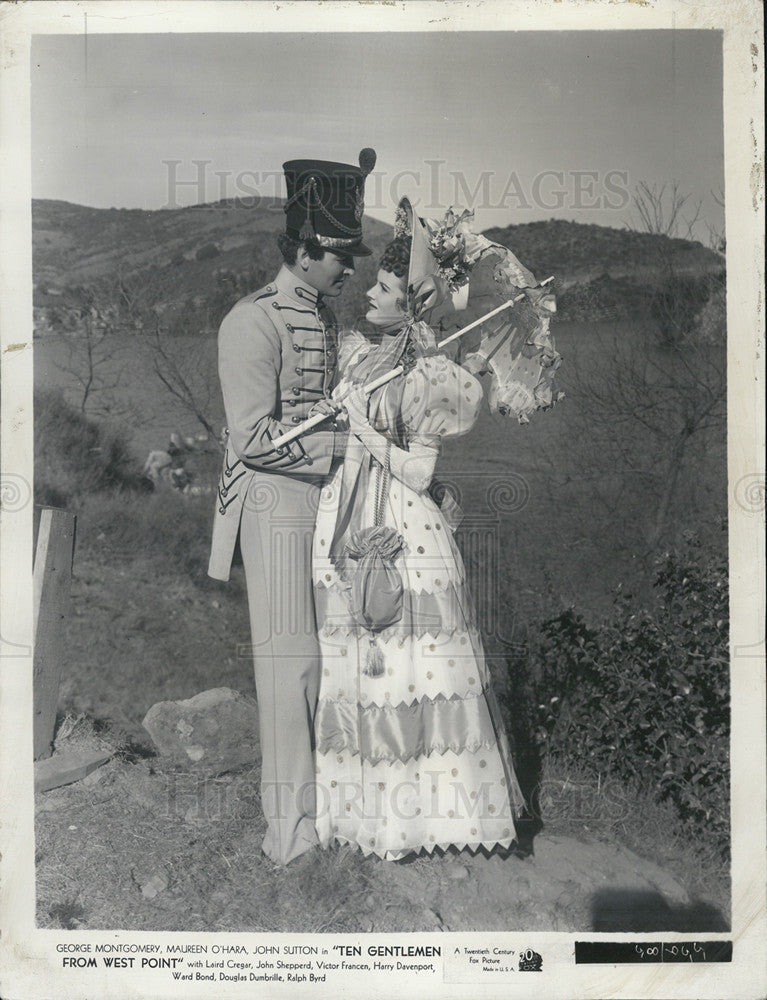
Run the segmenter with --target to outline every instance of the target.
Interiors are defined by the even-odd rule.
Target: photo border
[[[307,987],[258,989],[261,996],[363,997],[389,989],[404,997],[516,997],[695,998],[762,997],[767,991],[767,946],[765,837],[764,516],[764,194],[763,37],[761,4],[744,0],[637,2],[447,2],[373,3],[299,2],[45,2],[0,7],[0,170],[0,349],[2,353],[2,510],[0,553],[2,603],[0,663],[0,756],[3,784],[0,837],[0,991],[5,998],[212,996],[204,982],[198,989],[134,971],[64,975],[54,948],[59,940],[122,941],[226,941],[248,943],[274,936],[286,944],[307,942],[319,935],[220,934],[41,930],[35,927],[32,691],[32,327],[30,95],[30,37],[39,34],[126,33],[279,31],[284,32],[438,31],[704,29],[724,31],[724,134],[727,259],[729,538],[731,612],[732,752],[732,934],[614,934],[553,932],[366,934],[371,943],[440,943],[445,954],[462,944],[532,948],[544,956],[544,973],[501,984],[455,983],[396,976],[387,981],[361,977]],[[655,940],[733,940],[733,963],[678,965],[574,965],[574,940]],[[252,995],[251,990],[218,985],[216,997]],[[358,940],[360,935],[322,934],[335,943]]]

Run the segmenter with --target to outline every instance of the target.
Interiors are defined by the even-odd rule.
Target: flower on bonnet
[[[468,283],[472,270],[487,253],[500,258],[494,272],[494,278],[503,288],[505,294],[512,294],[515,289],[535,287],[536,283],[534,275],[524,267],[507,247],[494,243],[485,237],[473,231],[474,213],[467,209],[456,215],[451,206],[442,220],[422,219],[426,231],[430,249],[438,264],[439,273],[447,282],[451,291],[456,291]]]
[[[471,271],[480,258],[484,250],[481,239],[474,234],[471,227],[474,213],[466,209],[458,216],[451,207],[442,220],[423,219],[430,249],[438,263],[440,273],[448,283],[452,291],[456,291],[468,282]]]

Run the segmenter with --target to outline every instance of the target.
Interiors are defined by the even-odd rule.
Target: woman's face
[[[376,283],[366,294],[369,301],[369,308],[365,318],[371,323],[379,327],[396,326],[405,314],[404,307],[406,296],[405,278],[398,277],[392,273],[384,270],[379,270]]]

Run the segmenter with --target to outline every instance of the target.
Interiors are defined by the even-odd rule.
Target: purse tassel
[[[377,645],[374,639],[371,638],[365,665],[363,672],[367,676],[375,678],[382,676],[384,672],[385,661],[383,653]]]

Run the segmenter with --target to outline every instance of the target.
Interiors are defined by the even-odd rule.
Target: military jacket
[[[333,456],[334,432],[329,421],[277,451],[271,441],[307,418],[315,403],[329,396],[336,382],[337,330],[334,316],[317,292],[283,266],[273,283],[240,300],[223,320],[219,332],[219,373],[228,428],[226,451],[217,492],[209,576],[220,579],[228,579],[245,496],[255,473],[273,474],[276,485],[282,475],[305,477],[308,484],[328,475]]]

